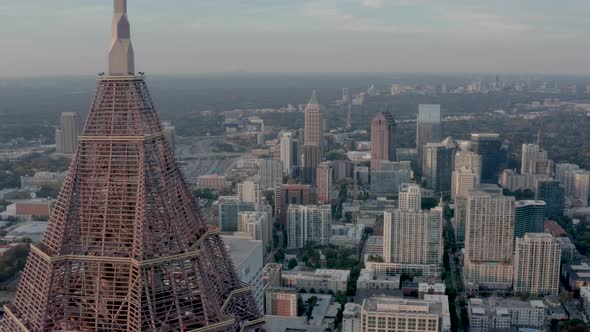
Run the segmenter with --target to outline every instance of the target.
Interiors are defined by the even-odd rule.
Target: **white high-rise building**
[[[466,205],[465,248],[465,257],[464,276],[467,281],[475,282],[485,287],[494,288],[510,288],[512,284],[512,265],[515,204],[515,198],[495,193],[480,191],[473,191],[467,196]]]
[[[238,212],[238,232],[242,233],[247,234],[253,239],[262,241],[265,251],[271,243],[272,233],[272,228],[271,221],[269,218],[268,213],[259,211],[248,211],[244,212]]]
[[[401,210],[408,210],[421,211],[421,197],[422,199],[421,191],[421,187],[416,184],[401,184],[399,192],[399,204],[398,208]]]
[[[558,295],[559,289],[559,285],[561,257],[561,252],[559,243],[553,239],[552,235],[545,233],[526,233],[523,238],[516,239],[514,262],[514,293],[528,294],[536,296],[547,295]]]
[[[455,155],[454,166],[454,170],[456,171],[463,168],[467,169],[472,170],[481,177],[481,156],[473,152],[469,151],[458,151]]]
[[[294,165],[293,156],[294,156],[293,145],[293,132],[281,132],[280,137],[280,159],[283,164],[283,170],[285,174],[290,174]]]
[[[537,174],[536,169],[536,161],[547,161],[547,152],[541,149],[540,149],[539,145],[535,144],[522,144],[521,169],[521,174]]]
[[[559,163],[555,165],[555,177],[566,189],[567,191],[567,173],[571,171],[578,170],[581,168],[577,165],[575,164],[563,163]]]
[[[457,197],[461,196],[465,196],[479,186],[480,182],[480,175],[474,170],[465,168],[461,168],[452,172],[451,195],[452,200],[456,200]]]
[[[168,142],[173,152],[175,151],[176,143],[176,136],[175,127],[169,122],[163,122],[162,125],[162,129],[167,142]]]
[[[585,170],[577,170],[572,172],[573,174],[573,183],[574,187],[571,196],[576,199],[575,205],[580,207],[584,207],[588,206],[588,202],[590,190],[590,172]]]
[[[257,204],[260,204],[261,200],[261,192],[259,183],[259,179],[249,178],[237,184],[237,190],[238,198],[240,202],[249,202]]]
[[[443,252],[443,247],[442,232],[443,228],[442,217],[442,207],[438,207],[429,211],[402,210],[398,209],[391,211],[385,211],[384,216],[383,256],[385,263],[413,264],[428,265],[442,264]]]
[[[260,189],[265,190],[269,188],[274,188],[278,185],[282,184],[283,178],[283,166],[282,161],[278,160],[270,159],[259,159],[259,167],[258,174],[260,178]]]
[[[289,205],[287,212],[288,246],[289,249],[296,249],[303,248],[308,243],[319,246],[328,246],[331,233],[332,210],[330,205]]]
[[[56,152],[59,154],[66,154],[64,155],[74,154],[78,144],[78,137],[81,131],[79,118],[76,112],[62,112],[61,114],[58,128],[56,130]]]

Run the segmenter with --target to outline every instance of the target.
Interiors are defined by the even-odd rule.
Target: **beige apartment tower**
[[[512,266],[515,201],[514,197],[507,197],[497,193],[474,191],[467,196],[466,203],[465,248],[465,259],[464,276],[467,281],[475,282],[486,288],[510,288],[512,284]]]
[[[523,238],[516,239],[514,265],[514,292],[521,294],[529,294],[534,296],[553,295],[558,295],[559,290],[559,286],[561,255],[561,251],[559,243],[553,239],[552,235],[545,233],[526,233]]]
[[[443,228],[442,217],[442,208],[438,207],[429,211],[402,210],[398,209],[391,211],[385,211],[384,216],[383,256],[385,263],[411,264],[430,265],[442,264],[443,252],[443,247],[442,232]]]

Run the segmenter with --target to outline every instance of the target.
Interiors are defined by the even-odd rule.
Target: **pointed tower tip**
[[[109,53],[109,76],[124,76],[133,75],[135,71],[134,66],[134,55],[130,37],[130,25],[127,16],[127,0],[114,0],[114,14],[112,26],[112,41]]]
[[[311,97],[308,103],[308,105],[319,105],[318,99],[317,97],[316,90],[314,89]]]

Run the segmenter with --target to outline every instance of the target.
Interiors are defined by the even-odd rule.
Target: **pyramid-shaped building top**
[[[115,0],[114,39],[109,58],[109,75],[98,76],[96,93],[67,178],[61,190],[41,243],[33,245],[18,289],[14,305],[5,307],[5,317],[0,323],[0,332],[91,331],[260,331],[264,329],[264,321],[247,285],[240,282],[217,231],[207,226],[200,215],[195,199],[186,184],[164,135],[144,78],[133,73],[133,56],[126,13],[126,0]]]

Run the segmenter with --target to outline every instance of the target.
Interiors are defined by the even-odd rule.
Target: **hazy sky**
[[[129,12],[138,71],[161,74],[242,71],[258,72],[441,72],[558,73],[590,74],[590,1],[586,0],[129,0]],[[0,76],[68,75],[93,74],[105,70],[112,12],[112,0],[0,0]]]

